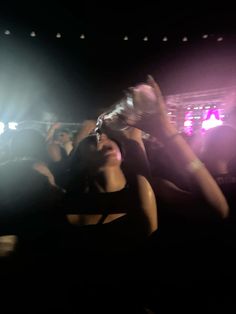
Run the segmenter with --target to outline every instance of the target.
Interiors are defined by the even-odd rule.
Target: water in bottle
[[[111,107],[108,111],[104,113],[98,118],[97,123],[97,128],[101,127],[103,123],[112,129],[118,130],[122,130],[126,129],[131,126],[136,126],[137,122],[141,120],[145,116],[156,113],[156,96],[153,90],[149,85],[145,84],[140,84],[126,92],[126,95],[120,101]]]

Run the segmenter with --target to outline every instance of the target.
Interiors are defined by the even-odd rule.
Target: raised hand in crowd
[[[203,202],[209,210],[201,211],[197,205],[198,211],[196,214],[200,216],[206,214],[218,215],[223,218],[228,216],[229,210],[227,202],[221,190],[205,166],[197,157],[185,140],[177,130],[175,126],[171,123],[167,114],[166,105],[160,89],[158,85],[150,75],[147,82],[152,89],[151,91],[155,97],[156,113],[151,115],[144,114],[140,121],[136,122],[136,126],[145,132],[157,138],[163,145],[168,156],[175,166],[179,169],[188,180],[190,192],[182,190],[173,183],[165,180],[158,180],[158,184],[159,196],[164,199],[167,203],[172,204],[178,203],[182,205],[183,214],[187,216],[193,215],[195,203],[193,201],[199,199]],[[137,97],[137,90],[133,89],[134,106],[143,99],[141,97]],[[193,208],[189,211],[189,205]]]

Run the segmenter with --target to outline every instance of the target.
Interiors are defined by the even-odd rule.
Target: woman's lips
[[[104,156],[116,155],[116,151],[113,147],[109,146],[103,148],[103,152]]]
[[[104,155],[105,156],[116,155],[116,151],[114,150],[109,150],[105,152]]]

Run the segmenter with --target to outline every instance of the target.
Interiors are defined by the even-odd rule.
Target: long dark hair
[[[87,192],[90,186],[91,187],[92,186],[91,169],[91,164],[90,164],[86,154],[86,149],[89,145],[93,145],[96,146],[97,144],[97,135],[98,134],[94,133],[92,134],[91,134],[81,141],[73,153],[71,157],[71,165],[70,169],[71,173],[71,181],[68,187],[68,191],[69,190],[76,188],[78,192],[79,191],[83,192]],[[121,152],[122,158],[122,160],[124,160],[125,152],[122,143],[118,142],[116,139],[108,137],[116,143],[119,148]]]

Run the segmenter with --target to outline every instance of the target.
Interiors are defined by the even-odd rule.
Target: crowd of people
[[[138,121],[128,121],[125,130],[114,130],[104,123],[98,126],[96,119],[84,121],[78,131],[73,135],[59,123],[54,123],[45,137],[37,131],[30,129],[15,131],[11,135],[4,163],[0,164],[0,252],[2,299],[0,306],[1,313],[97,313],[172,313],[178,311],[185,313],[214,313],[218,312],[230,313],[230,307],[235,306],[232,291],[228,287],[235,281],[234,261],[234,250],[236,242],[235,215],[234,211],[236,179],[236,131],[232,125],[219,126],[206,132],[200,148],[196,151],[169,120],[164,99],[159,87],[153,78],[149,77],[147,83],[155,96],[155,114],[143,114]],[[144,101],[139,89],[132,89],[133,102]],[[151,143],[142,137],[142,132],[149,134],[156,140]]]

